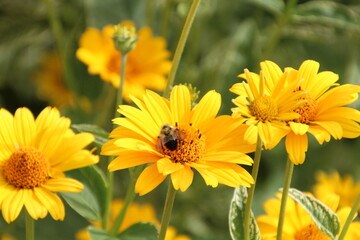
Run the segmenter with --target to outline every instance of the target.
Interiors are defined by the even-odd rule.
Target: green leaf
[[[235,188],[233,198],[231,202],[229,216],[229,221],[230,233],[232,240],[240,240],[244,239],[244,221],[245,207],[248,195],[246,187],[242,186]],[[256,221],[252,212],[251,211],[250,234],[250,240],[260,240],[260,233]]]
[[[147,222],[141,222],[135,224],[131,226],[117,236],[122,240],[156,240],[158,237],[158,232],[157,228],[154,224]]]
[[[91,225],[88,228],[89,233],[91,237],[91,239],[98,240],[120,240],[120,238],[110,236],[105,230],[101,229],[99,229]]]
[[[67,172],[67,176],[74,178],[78,180],[84,184],[84,189],[79,193],[62,193],[62,195],[68,204],[76,211],[82,216],[89,220],[99,221],[103,215],[105,210],[105,204],[106,200],[107,184],[104,177],[103,173],[99,170],[97,166],[91,166]]]
[[[70,126],[77,132],[86,132],[91,133],[93,134],[95,138],[94,142],[99,145],[101,146],[109,140],[108,135],[109,137],[109,133],[96,125],[86,124],[74,124]]]
[[[284,2],[281,0],[247,0],[248,3],[256,5],[259,7],[268,11],[275,15],[280,15],[285,7]]]
[[[340,223],[339,219],[335,213],[328,207],[313,197],[305,194],[297,189],[291,188],[289,190],[289,196],[295,200],[298,203],[309,213],[315,224],[321,232],[329,236],[330,238],[335,239],[340,229]]]

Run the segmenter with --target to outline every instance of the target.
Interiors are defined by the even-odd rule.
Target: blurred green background
[[[240,79],[236,77],[246,68],[254,72],[259,71],[259,62],[267,59],[275,62],[282,68],[289,66],[296,68],[305,60],[312,59],[321,63],[320,71],[332,71],[339,74],[340,83],[360,84],[360,0],[325,1],[236,0],[203,0],[201,4],[190,34],[176,78],[176,83],[190,83],[201,91],[201,96],[208,90],[214,89],[222,94],[223,102],[220,114],[230,114],[231,100],[236,96],[227,90]],[[38,95],[37,77],[42,68],[42,61],[47,54],[61,50],[68,65],[66,85],[79,99],[87,99],[84,104],[75,104],[61,107],[62,114],[72,119],[72,123],[84,123],[99,124],[107,130],[111,129],[111,113],[103,111],[101,107],[105,102],[104,93],[115,92],[108,84],[100,80],[99,76],[89,75],[86,66],[76,59],[75,54],[80,36],[88,26],[100,28],[107,24],[116,24],[123,20],[133,20],[137,27],[152,26],[155,35],[166,37],[169,49],[173,54],[192,0],[77,0],[70,1],[52,0],[27,1],[13,0],[0,0],[0,106],[13,112],[19,107],[26,106],[36,114],[51,103],[45,98]],[[227,216],[233,189],[223,186],[214,189],[206,187],[201,177],[196,176],[193,185],[185,192],[177,193],[171,223],[178,231],[198,240],[230,239]],[[333,141],[319,146],[312,137],[305,164],[295,167],[292,186],[304,191],[310,191],[314,181],[314,173],[319,170],[330,172],[336,168],[341,174],[351,174],[355,179],[360,180],[360,139]],[[263,213],[262,203],[281,187],[284,174],[286,156],[283,141],[273,150],[263,152],[258,183],[255,194],[254,211],[256,216]],[[73,239],[75,231],[87,225],[86,221],[67,206],[65,222],[57,222],[48,217],[35,223],[37,238],[54,240]],[[166,183],[143,197],[137,197],[136,201],[153,203],[160,218],[166,193]],[[23,238],[24,220],[20,218],[9,226],[0,220],[0,232],[9,232],[19,239]],[[124,196],[128,179],[127,171],[118,171],[116,175],[116,197]],[[360,110],[360,100],[351,106]],[[56,30],[59,25],[62,32],[60,36]]]

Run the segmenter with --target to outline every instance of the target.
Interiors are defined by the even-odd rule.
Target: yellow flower
[[[300,116],[292,111],[303,102],[298,102],[299,94],[294,92],[297,83],[293,81],[287,85],[289,74],[288,70],[283,73],[279,67],[274,63],[270,61],[265,61],[260,63],[261,70],[260,74],[251,73],[246,68],[243,73],[238,76],[244,78],[248,83],[243,82],[234,84],[230,90],[232,92],[239,95],[233,102],[237,107],[232,108],[232,116],[239,119],[244,122],[249,126],[245,134],[245,139],[250,143],[256,143],[258,134],[259,135],[265,147],[269,149],[275,147],[280,140],[287,134],[287,127],[285,122]]]
[[[35,79],[37,86],[37,94],[40,99],[47,101],[53,106],[60,107],[73,104],[73,95],[71,91],[67,87],[64,82],[62,69],[60,59],[58,55],[54,53],[45,56],[41,62],[41,66],[40,70],[36,75]]]
[[[246,127],[234,120],[229,116],[216,117],[221,105],[221,95],[213,91],[209,91],[193,109],[192,107],[191,96],[187,87],[179,85],[174,87],[171,93],[170,101],[149,90],[145,94],[142,101],[136,98],[131,98],[138,108],[126,105],[120,106],[119,111],[124,117],[114,119],[114,123],[121,125],[111,133],[110,137],[115,138],[103,145],[102,154],[107,155],[119,155],[109,165],[109,170],[113,171],[150,163],[140,175],[135,186],[135,191],[141,195],[148,193],[158,186],[170,174],[174,188],[184,191],[190,186],[193,180],[193,169],[197,170],[204,179],[207,185],[215,187],[220,183],[233,187],[241,185],[248,186],[253,183],[252,176],[237,164],[252,165],[252,159],[244,153],[253,151],[255,145],[250,145],[244,142],[243,134]]]
[[[342,207],[352,207],[357,197],[360,193],[360,183],[354,183],[353,178],[349,175],[341,177],[337,171],[330,174],[326,174],[325,172],[319,171],[316,176],[317,183],[314,185],[313,190],[315,197],[321,200],[325,198],[330,194],[335,194],[339,195],[340,199],[339,206]]]
[[[318,73],[319,67],[319,63],[311,60],[307,60],[301,64],[299,70],[292,70],[291,75],[295,81],[302,80],[300,87],[295,90],[306,94],[300,97],[308,102],[293,111],[300,114],[300,118],[288,122],[292,131],[286,136],[286,147],[290,160],[295,164],[301,164],[305,161],[305,156],[308,146],[308,138],[306,133],[312,134],[320,144],[330,141],[332,135],[335,139],[348,138],[357,138],[360,134],[360,127],[358,123],[360,120],[360,113],[358,110],[343,106],[353,103],[358,97],[358,92],[360,92],[360,86],[348,84],[337,86],[338,75],[332,72],[328,71]]]
[[[282,236],[282,240],[332,240],[327,236],[318,229],[308,213],[303,209],[301,205],[295,202],[292,198],[288,197],[285,214]],[[279,194],[276,198],[270,199],[265,202],[264,207],[266,214],[258,217],[257,221],[260,231],[262,240],[275,240],[277,235],[277,227],[281,201],[281,195]],[[336,194],[328,195],[323,203],[336,213],[340,220],[341,228],[351,210],[350,208],[338,208],[339,198]],[[353,235],[360,233],[359,229],[354,228],[359,223],[352,222],[344,240],[355,240],[358,238],[352,238]]]
[[[139,30],[135,48],[129,52],[127,59],[123,97],[128,101],[130,101],[129,95],[133,95],[139,97],[144,94],[146,88],[150,88],[156,90],[163,90],[166,85],[166,76],[170,71],[171,65],[171,61],[168,60],[170,53],[166,48],[166,40],[161,37],[156,37],[152,36],[152,32],[149,27],[145,27]],[[78,59],[87,65],[90,74],[99,74],[102,80],[109,82],[115,87],[119,87],[120,83],[120,53],[115,49],[113,37],[114,33],[114,25],[106,25],[101,32],[94,28],[88,28],[83,34],[80,40],[79,47],[76,53]]]
[[[132,225],[136,223],[143,222],[151,222],[157,226],[161,226],[156,216],[156,212],[151,204],[140,204],[132,202],[129,206],[123,220],[122,224],[117,232],[119,233],[125,230]],[[123,206],[123,201],[119,199],[112,201],[111,206],[110,221],[110,225],[111,225],[121,210]],[[167,230],[165,240],[189,240],[191,239],[184,235],[176,235],[176,229],[170,226]],[[76,240],[91,240],[90,236],[86,229],[83,229],[76,233]],[[92,225],[99,227],[101,226],[101,222],[93,222]]]
[[[92,135],[87,133],[74,134],[70,128],[70,119],[64,117],[60,117],[59,111],[55,108],[46,107],[35,120],[31,112],[26,108],[18,108],[14,116],[5,109],[0,109],[0,193],[0,207],[5,221],[9,223],[15,220],[24,206],[32,218],[36,219],[45,217],[48,211],[55,220],[63,220],[65,215],[64,210],[64,206],[61,200],[54,192],[80,192],[84,186],[75,179],[66,178],[63,172],[66,171],[90,165],[98,162],[98,157],[93,155],[87,150],[82,149],[87,145],[91,143],[94,139]]]

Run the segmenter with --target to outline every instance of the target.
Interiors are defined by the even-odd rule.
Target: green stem
[[[67,85],[71,88],[73,88],[72,76],[69,70],[69,67],[67,63],[67,56],[65,44],[64,40],[65,40],[63,36],[64,36],[62,26],[59,19],[55,9],[53,0],[42,0],[45,2],[48,14],[49,21],[51,28],[53,34],[55,38],[56,44],[59,54],[62,67],[64,76],[64,79]]]
[[[35,226],[33,218],[31,217],[27,211],[25,211],[25,219],[26,235],[26,240],[34,240],[35,238]]]
[[[166,199],[163,213],[161,223],[159,235],[158,240],[164,240],[166,235],[166,232],[170,218],[172,210],[175,197],[176,191],[173,186],[171,181],[170,179],[169,184]]]
[[[250,238],[249,233],[250,235],[250,222],[252,202],[253,200],[255,189],[257,177],[259,169],[261,156],[262,148],[262,142],[259,136],[258,136],[255,154],[254,159],[254,164],[252,170],[252,176],[254,180],[254,184],[251,187],[248,194],[248,198],[246,203],[244,217],[244,234],[245,240],[249,240]]]
[[[287,160],[285,176],[283,187],[282,195],[281,200],[280,212],[278,221],[277,234],[277,240],[281,240],[282,238],[282,233],[284,220],[285,216],[287,199],[288,197],[288,193],[290,186],[293,173],[294,164],[290,161],[289,157]]]
[[[297,3],[297,0],[289,0],[285,8],[284,13],[277,18],[277,24],[275,24],[275,25],[267,45],[264,51],[263,55],[264,59],[267,59],[278,43],[281,37],[283,30],[288,23],[291,17],[292,12]]]
[[[175,76],[179,65],[184,48],[194,19],[196,15],[197,10],[201,0],[193,0],[191,7],[188,14],[181,34],[174,56],[171,69],[168,78],[168,82],[164,92],[164,97],[168,97],[170,92],[170,88],[174,83]]]
[[[114,118],[119,117],[120,115],[117,110],[119,105],[122,105],[123,101],[122,94],[123,96],[123,88],[125,80],[125,72],[126,68],[127,54],[121,54],[120,76],[120,84],[117,92],[115,109]],[[108,189],[106,197],[106,202],[105,211],[102,223],[104,229],[108,229],[108,224],[110,217],[110,210],[112,198],[113,190],[114,173],[112,172],[108,172]],[[109,163],[111,162],[113,158],[109,158]]]
[[[133,200],[134,199],[136,194],[135,191],[134,192],[137,176],[139,174],[136,174],[132,171],[135,169],[129,169],[130,171],[130,182],[128,186],[124,201],[124,203],[121,210],[119,214],[116,218],[109,232],[111,236],[116,236],[117,233],[121,226],[127,210],[130,204]]]
[[[356,199],[354,204],[349,214],[343,227],[340,235],[339,236],[338,240],[342,240],[345,236],[350,225],[353,220],[356,213],[360,206],[360,194],[358,194],[357,199]]]

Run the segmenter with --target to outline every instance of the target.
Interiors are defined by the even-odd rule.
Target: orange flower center
[[[158,142],[157,147],[158,151],[167,156],[175,163],[180,163],[195,162],[201,159],[206,150],[206,136],[202,135],[199,129],[197,129],[190,124],[188,126],[174,127],[167,125],[171,128],[164,133],[160,132],[160,136],[158,138]]]
[[[315,99],[311,96],[308,94],[304,95],[298,100],[306,100],[307,102],[302,105],[293,111],[297,113],[301,116],[297,119],[293,120],[295,122],[306,124],[310,124],[311,121],[314,121],[317,113],[317,103]]]
[[[44,154],[36,149],[32,147],[25,147],[14,152],[10,157],[4,164],[3,169],[3,174],[7,182],[17,188],[25,189],[29,189],[40,186],[49,179],[49,173],[50,165]]]
[[[274,101],[270,96],[261,96],[253,101],[249,107],[250,111],[253,116],[256,116],[257,120],[264,122],[273,120],[278,114],[278,110],[277,105]]]
[[[330,237],[329,237],[321,232],[314,224],[309,224],[309,225],[303,228],[299,231],[295,233],[295,240],[331,240]]]

